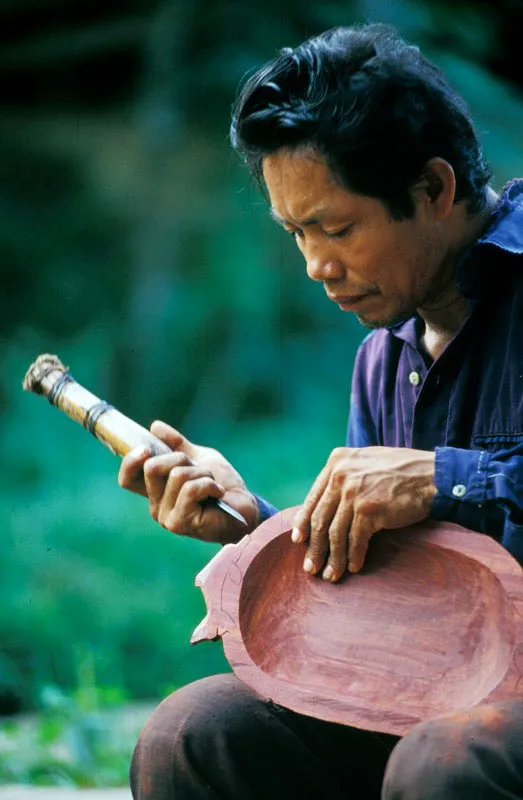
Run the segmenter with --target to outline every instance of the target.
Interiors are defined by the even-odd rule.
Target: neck
[[[484,210],[473,217],[467,217],[465,208],[457,206],[451,234],[451,243],[440,272],[438,285],[417,311],[425,324],[425,332],[423,336],[423,342],[430,355],[434,358],[438,356],[463,325],[471,312],[466,298],[459,291],[455,278],[455,267],[462,253],[480,237],[487,226],[489,217],[499,197],[489,188],[487,192],[487,203]]]

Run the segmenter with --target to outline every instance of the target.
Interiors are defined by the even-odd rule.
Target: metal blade
[[[237,511],[224,501],[218,499],[215,504],[222,510],[246,526],[248,526],[246,519]]]

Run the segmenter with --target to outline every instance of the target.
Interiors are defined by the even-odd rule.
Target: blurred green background
[[[165,1],[155,0],[3,0],[0,9],[0,245],[1,259],[0,370],[1,448],[0,714],[37,711],[38,759],[31,744],[19,745],[17,723],[5,723],[0,740],[0,781],[116,783],[124,780],[131,739],[112,762],[97,712],[123,703],[153,701],[190,680],[227,668],[219,643],[189,647],[190,633],[205,612],[193,578],[218,548],[171,536],[150,520],[146,502],[117,488],[117,460],[78,426],[20,387],[25,370],[40,352],[57,353],[81,383],[144,425],[162,417],[195,441],[222,449],[253,489],[281,507],[299,504],[332,448],[344,442],[353,356],[364,332],[351,317],[338,311],[308,279],[291,240],[269,221],[264,204],[227,142],[230,108],[241,78],[285,47],[335,25],[377,20],[391,23],[441,65],[469,103],[495,171],[495,189],[522,171],[523,94],[518,35],[523,18],[521,3],[369,0],[297,2],[266,0]],[[70,740],[67,759],[56,745],[65,731]]]

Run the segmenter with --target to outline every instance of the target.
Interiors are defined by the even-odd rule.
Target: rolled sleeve
[[[274,515],[280,510],[271,504],[266,501],[261,497],[257,495],[254,495],[256,501],[259,509],[259,524],[261,524]]]
[[[471,504],[480,507],[488,500],[489,468],[492,455],[486,451],[468,450],[450,447],[436,447],[435,452],[435,482],[437,493],[433,500],[431,516],[437,519],[445,519],[451,521],[460,516],[459,507],[464,503]]]

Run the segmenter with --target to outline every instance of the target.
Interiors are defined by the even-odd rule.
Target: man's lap
[[[389,755],[398,738],[309,718],[280,707],[254,693],[233,675],[229,674],[207,678],[184,687],[163,701],[148,721],[142,733],[134,756],[131,774],[134,796],[139,800],[201,797],[246,800],[269,797],[273,800],[287,800],[326,797],[331,799],[379,800],[381,782]],[[162,790],[167,779],[150,773],[165,770],[171,771],[171,793]],[[138,785],[155,783],[159,784],[154,793],[139,793]]]
[[[299,715],[258,696],[232,674],[213,676],[183,687],[161,703],[145,725],[136,748],[131,769],[131,783],[135,800],[191,800],[198,798],[237,800],[303,800],[326,797],[330,800],[430,800],[494,800],[498,798],[523,799],[523,700],[491,706],[481,706],[466,713],[450,715],[416,726],[396,747],[398,737],[368,732]]]

